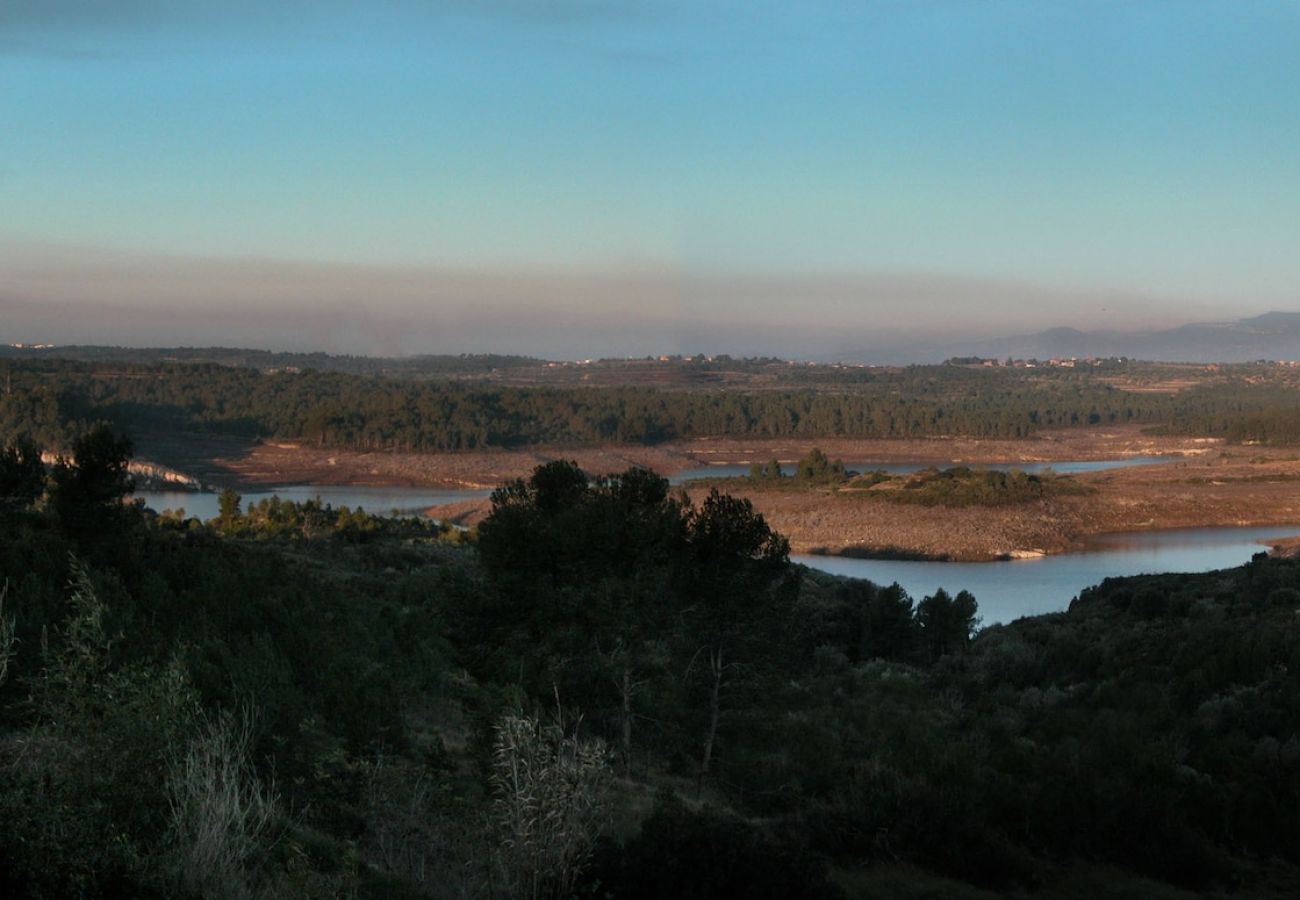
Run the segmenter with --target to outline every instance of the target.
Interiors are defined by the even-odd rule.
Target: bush
[[[497,795],[493,812],[501,837],[495,873],[501,895],[511,898],[567,898],[576,891],[605,818],[605,793],[611,771],[604,742],[581,740],[576,734],[566,735],[561,723],[543,725],[535,718],[520,714],[508,714],[497,723],[492,782]]]
[[[177,853],[177,882],[184,891],[197,897],[236,900],[251,896],[256,877],[256,860],[268,850],[270,833],[278,817],[277,800],[273,787],[262,785],[248,759],[252,730],[252,715],[245,711],[237,718],[226,714],[208,723],[204,729],[172,763],[167,789],[171,818],[171,832]]]

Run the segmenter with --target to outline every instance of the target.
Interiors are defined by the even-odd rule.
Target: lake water
[[[1300,534],[1300,524],[1292,526],[1179,529],[1105,536],[1090,551],[1023,560],[972,563],[849,559],[836,557],[800,556],[795,560],[811,567],[839,575],[863,578],[882,585],[898,582],[916,601],[942,587],[952,594],[964,588],[976,596],[983,624],[990,625],[1029,615],[1065,610],[1081,590],[1110,577],[1177,572],[1201,572],[1241,565],[1276,539]]]
[[[830,573],[868,579],[883,585],[897,582],[918,600],[942,587],[953,593],[964,588],[976,595],[984,625],[1005,622],[1018,617],[1066,609],[1079,591],[1108,577],[1169,572],[1197,572],[1240,565],[1274,539],[1300,534],[1298,526],[1180,529],[1111,536],[1090,551],[1026,560],[973,563],[847,559],[838,557],[802,556],[797,561]],[[417,514],[430,506],[486,497],[491,491],[397,487],[300,485],[242,494],[245,507],[274,495],[296,502],[316,499],[334,506],[360,507],[373,514]],[[216,493],[138,491],[151,510],[184,509],[188,515],[210,520],[219,513]],[[1052,463],[1050,467],[1061,473],[1091,471],[1172,461],[1180,458],[1148,456],[1119,459]],[[713,466],[679,473],[671,480],[675,483],[698,477],[726,477],[748,474],[748,466]],[[882,468],[892,473],[914,472],[930,464],[881,464],[866,462],[848,464],[859,471]],[[1015,467],[1030,472],[1046,468],[1048,464],[1031,464]]]
[[[354,509],[360,507],[371,514],[390,515],[395,511],[402,515],[419,514],[427,507],[490,496],[490,490],[441,489],[398,487],[297,485],[266,491],[241,492],[244,508],[275,495],[286,501],[302,502],[317,499],[336,508],[344,506]],[[206,520],[218,516],[218,497],[216,493],[194,492],[138,491],[134,496],[144,499],[147,507],[156,511],[184,509],[186,515]]]
[[[396,510],[402,514],[417,513],[430,506],[486,497],[492,492],[482,489],[440,489],[401,487],[297,485],[263,491],[243,492],[245,506],[275,495],[296,502],[318,499],[333,506],[361,507],[373,514],[389,514]],[[184,509],[187,515],[206,520],[218,515],[217,494],[205,492],[161,491],[138,491],[135,496],[144,499],[147,507],[159,512],[168,509]],[[1118,459],[984,466],[989,469],[1017,468],[1029,473],[1037,472],[1049,467],[1060,473],[1082,472],[1167,462],[1181,458],[1176,456],[1136,456]],[[695,468],[677,473],[670,477],[670,482],[676,486],[692,479],[736,477],[749,474],[749,465],[723,465]],[[846,464],[851,470],[870,471],[881,469],[892,474],[906,474],[926,468],[932,463],[887,464],[867,461]],[[787,473],[793,472],[794,464],[783,466]]]
[[[931,467],[946,468],[962,465],[975,469],[1006,471],[1017,469],[1028,474],[1034,474],[1049,469],[1060,474],[1069,474],[1165,463],[1184,459],[1176,455],[1148,455],[1113,459],[1046,462],[1032,462],[1009,464],[979,464],[959,462],[887,463],[869,461],[845,462],[846,469],[859,472],[880,471],[895,475],[912,473]],[[699,467],[679,472],[669,478],[674,485],[697,479],[711,479],[747,476],[750,470],[750,464],[737,465],[720,465]],[[795,463],[782,463],[782,470],[788,476],[796,470]]]

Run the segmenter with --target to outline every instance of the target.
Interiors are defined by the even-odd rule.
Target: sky
[[[1012,334],[1054,326],[1141,329],[1300,308],[1300,2],[1293,0],[753,0],[280,0],[3,0],[0,4],[0,341],[249,346],[362,353],[511,352],[562,358],[696,352],[839,358],[898,342]]]

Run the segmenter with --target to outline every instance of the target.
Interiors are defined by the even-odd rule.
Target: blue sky
[[[503,350],[551,355],[716,351],[824,355],[916,336],[1025,331],[1049,325],[1142,327],[1300,307],[1300,4],[1290,0],[815,0],[803,3],[568,0],[324,2],[6,0],[0,21],[0,340],[244,343],[373,352]]]

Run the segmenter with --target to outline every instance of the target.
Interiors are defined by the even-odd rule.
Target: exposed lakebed
[[[1093,541],[1086,551],[1022,560],[970,563],[930,561],[859,559],[822,556],[798,556],[796,561],[829,573],[868,579],[881,585],[897,582],[917,600],[941,587],[953,592],[966,588],[977,597],[984,625],[1008,621],[1017,617],[1066,609],[1079,591],[1108,577],[1171,572],[1197,572],[1240,565],[1275,540],[1300,533],[1300,526],[1279,526],[1170,529],[1107,536]],[[298,502],[315,499],[333,506],[360,507],[373,514],[420,514],[428,507],[487,497],[489,490],[359,486],[298,485],[243,493],[245,507],[275,495]],[[987,465],[988,469],[1016,469],[1032,472],[1048,468],[1063,474],[1163,463],[1180,459],[1167,456],[1134,456],[1121,459]],[[187,515],[207,519],[217,516],[217,494],[146,491],[137,493],[152,510],[184,509]],[[708,466],[676,473],[671,480],[676,484],[699,478],[726,478],[749,473],[747,466]],[[881,469],[892,474],[904,474],[937,465],[933,462],[880,464],[869,462],[845,464],[861,472]]]
[[[472,489],[353,485],[313,485],[307,484],[241,492],[245,506],[279,495],[282,500],[300,502],[315,500],[337,507],[362,508],[373,514],[386,515],[396,511],[403,515],[418,514],[429,507],[488,497],[492,491],[485,489]],[[1102,460],[970,465],[974,468],[997,470],[1018,469],[1031,474],[1049,469],[1062,474],[1076,473],[1169,462],[1182,458],[1177,456],[1133,456]],[[217,493],[149,490],[136,492],[135,496],[144,500],[147,507],[158,512],[183,509],[187,515],[205,520],[218,515]],[[701,479],[724,479],[748,475],[750,465],[714,465],[678,471],[669,477],[674,486]],[[946,463],[920,462],[896,463],[858,462],[846,464],[847,468],[857,471],[884,471],[890,474],[907,474],[937,465],[943,467],[966,464],[959,462]],[[783,465],[788,472],[794,472],[794,463]]]

